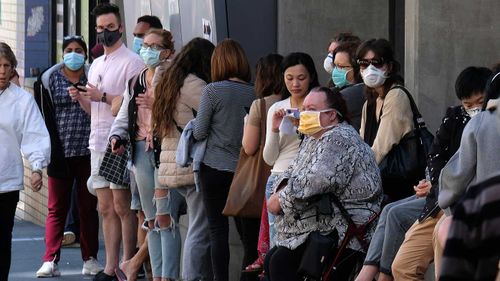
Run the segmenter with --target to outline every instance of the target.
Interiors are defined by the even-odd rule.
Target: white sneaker
[[[82,274],[85,275],[95,275],[104,269],[98,262],[94,257],[90,257],[90,259],[86,261],[84,261],[83,265]]]
[[[59,270],[58,269],[58,265],[52,261],[45,261],[40,268],[36,273],[37,278],[52,277],[56,277],[61,275]]]

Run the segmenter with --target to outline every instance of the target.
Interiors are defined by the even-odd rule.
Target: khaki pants
[[[429,217],[423,223],[415,222],[407,232],[404,240],[398,252],[392,265],[392,272],[395,281],[406,281],[415,280],[422,281],[429,265],[434,259],[434,229],[443,214],[442,210],[435,218]]]

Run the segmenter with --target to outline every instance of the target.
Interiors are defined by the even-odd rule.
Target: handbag
[[[127,167],[127,163],[129,156],[130,143],[128,143],[124,153],[120,155],[112,153],[111,149],[111,145],[112,144],[108,143],[103,160],[99,169],[99,175],[103,177],[108,181],[115,184],[123,186],[129,186],[130,182],[130,176],[129,171]]]
[[[266,182],[270,174],[271,167],[264,162],[263,157],[263,149],[265,141],[267,112],[264,97],[260,101],[261,114],[260,131],[260,145],[258,151],[253,155],[247,155],[241,147],[240,156],[228,195],[225,207],[222,213],[227,216],[235,216],[251,218],[260,218],[261,214],[265,191]]]
[[[406,88],[400,86],[396,86],[391,89],[398,88],[403,90],[409,98],[412,111],[415,129],[405,135],[398,144],[393,147],[379,165],[381,173],[382,179],[397,182],[415,183],[425,177],[425,170],[427,163],[427,156],[433,141],[434,136],[429,132],[423,119],[411,95]]]
[[[318,231],[311,232],[308,237],[306,243],[304,252],[302,256],[298,270],[298,273],[308,278],[312,278],[319,281],[325,269],[325,265],[334,251],[338,246],[339,235],[335,229],[333,232],[327,235],[323,235]]]

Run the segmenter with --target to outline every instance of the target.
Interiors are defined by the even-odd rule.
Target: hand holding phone
[[[300,113],[299,109],[295,108],[288,108],[290,109],[286,109],[286,115],[287,117],[296,119],[300,119]]]
[[[125,151],[125,147],[127,143],[127,140],[118,138],[116,137],[112,137],[110,143],[111,141],[111,145],[112,153],[120,155],[124,153]]]
[[[79,91],[82,92],[87,92],[85,85],[81,84],[83,83],[78,82],[71,85],[74,87]]]

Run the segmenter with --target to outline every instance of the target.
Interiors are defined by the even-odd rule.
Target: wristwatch
[[[107,99],[106,96],[106,92],[104,92],[101,98],[101,102],[106,103]]]

